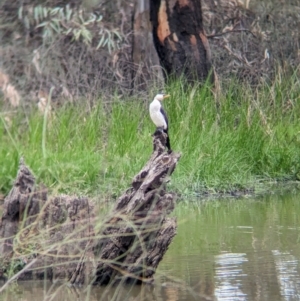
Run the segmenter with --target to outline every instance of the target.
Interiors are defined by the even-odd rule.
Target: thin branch
[[[247,32],[252,34],[252,36],[256,38],[256,35],[251,31],[247,29],[239,29],[235,30],[232,30],[221,33],[211,35],[207,35],[207,38],[210,39],[217,37],[222,36],[229,33],[243,32]]]

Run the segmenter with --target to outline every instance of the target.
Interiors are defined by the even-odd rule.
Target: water
[[[157,300],[183,301],[198,300],[241,301],[263,300],[268,301],[287,301],[300,300],[300,195],[294,193],[271,195],[254,199],[249,198],[226,200],[220,200],[203,202],[187,200],[178,204],[175,213],[178,219],[178,233],[159,268],[155,278],[155,284],[151,286],[127,286],[111,288],[72,288],[65,285],[54,285],[42,282],[26,282],[15,284],[1,296],[0,300],[16,301],[20,300]]]

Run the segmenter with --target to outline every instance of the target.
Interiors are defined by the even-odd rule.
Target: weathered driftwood
[[[21,160],[17,178],[11,191],[5,199],[2,217],[0,223],[0,277],[7,275],[9,267],[18,267],[23,271],[18,275],[18,279],[39,279],[66,280],[73,284],[95,283],[104,284],[130,280],[141,281],[151,281],[158,265],[162,259],[176,232],[176,220],[167,216],[174,208],[174,194],[166,193],[166,182],[175,168],[180,155],[176,153],[168,154],[165,150],[166,135],[162,133],[153,138],[154,150],[150,159],[143,169],[134,177],[131,187],[118,199],[111,214],[103,221],[98,221],[95,207],[92,201],[86,198],[80,198],[68,196],[48,197],[47,189],[36,187],[34,176]]]

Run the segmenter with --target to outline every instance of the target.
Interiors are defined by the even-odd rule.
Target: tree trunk
[[[190,81],[205,81],[212,72],[211,67],[211,60],[209,44],[203,30],[202,17],[201,0],[150,0],[150,15],[153,28],[153,35],[154,43],[166,78],[173,77],[179,78],[183,75]]]
[[[134,74],[133,79],[133,88],[140,90],[145,90],[148,84],[151,79],[154,81],[158,79],[160,82],[163,77],[160,65],[158,56],[153,42],[152,35],[152,25],[150,19],[149,0],[136,0],[133,29],[134,29],[133,44],[133,60],[134,66],[133,70]]]
[[[97,211],[92,201],[87,198],[81,198],[69,196],[48,197],[47,189],[39,189],[35,182],[35,178],[25,164],[21,161],[17,177],[11,192],[5,199],[2,216],[0,222],[0,279],[11,271],[18,272],[18,279],[34,279],[65,280],[72,284],[103,284],[127,281],[147,282],[152,281],[156,269],[176,233],[176,220],[167,216],[175,207],[175,195],[166,191],[166,183],[175,168],[180,155],[175,153],[170,154],[164,151],[166,144],[166,135],[162,133],[158,136],[154,136],[154,152],[146,165],[134,178],[131,186],[118,200],[111,214],[101,221],[97,220]]]

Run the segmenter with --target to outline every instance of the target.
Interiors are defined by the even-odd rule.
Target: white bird
[[[157,130],[162,130],[167,134],[167,138],[166,145],[170,153],[171,150],[170,141],[168,133],[168,119],[166,114],[162,106],[161,101],[171,96],[163,93],[160,93],[155,96],[154,100],[150,103],[149,108],[150,116],[154,124],[156,125],[157,129],[155,133],[153,134],[157,133]]]

